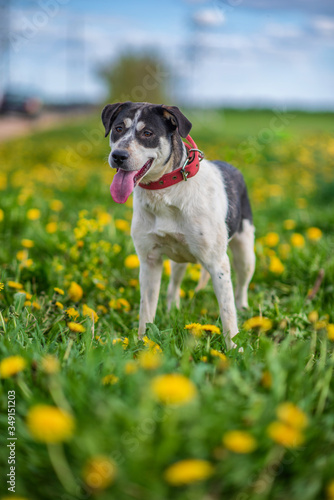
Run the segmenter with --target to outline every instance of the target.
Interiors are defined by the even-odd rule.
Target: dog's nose
[[[123,150],[116,150],[112,152],[112,157],[115,163],[118,165],[122,164],[123,162],[129,158],[129,154],[127,151]]]

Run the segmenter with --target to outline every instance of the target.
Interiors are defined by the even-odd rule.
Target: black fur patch
[[[230,238],[237,232],[242,232],[242,221],[245,219],[252,223],[253,221],[252,212],[245,182],[243,177],[240,171],[228,163],[221,161],[212,161],[218,168],[223,180],[228,199],[228,210],[226,222],[228,227],[229,237]]]

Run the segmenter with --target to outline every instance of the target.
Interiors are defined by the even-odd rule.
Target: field
[[[195,124],[191,135],[209,159],[223,158],[242,170],[249,188],[255,220],[257,266],[249,294],[250,308],[238,314],[240,332],[234,340],[245,352],[226,351],[212,285],[195,295],[199,266],[189,265],[181,290],[181,310],[165,311],[169,264],[166,260],[156,321],[148,327],[144,342],[137,339],[139,302],[138,265],[130,235],[131,202],[116,206],[108,193],[113,174],[107,163],[108,146],[98,114],[74,123],[0,145],[0,403],[1,407],[0,498],[35,500],[63,499],[227,500],[334,500],[334,391],[333,376],[334,353],[334,117],[330,114],[287,113],[283,111],[231,111],[201,112],[190,110],[188,115]]]

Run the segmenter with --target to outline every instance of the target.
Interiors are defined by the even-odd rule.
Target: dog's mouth
[[[110,188],[111,195],[114,201],[118,203],[125,203],[133,190],[144,176],[148,172],[152,165],[154,159],[150,158],[144,165],[140,170],[130,171],[123,170],[119,168],[116,173]]]

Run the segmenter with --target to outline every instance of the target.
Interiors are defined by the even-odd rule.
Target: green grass
[[[16,391],[16,495],[32,500],[99,498],[158,500],[217,500],[223,498],[235,500],[301,500],[333,499],[328,489],[334,479],[333,344],[329,337],[334,318],[334,234],[333,115],[299,113],[279,131],[272,132],[272,111],[229,111],[223,112],[188,112],[194,123],[192,137],[209,158],[222,158],[241,168],[249,187],[256,229],[257,266],[249,294],[250,308],[238,314],[240,332],[235,340],[245,352],[226,351],[222,335],[206,334],[197,339],[183,327],[191,322],[221,326],[212,285],[194,296],[198,268],[190,266],[185,277],[180,311],[166,312],[167,266],[164,273],[155,324],[148,325],[147,336],[161,347],[161,365],[151,371],[140,365],[141,353],[148,349],[137,337],[139,303],[138,270],[124,267],[125,258],[135,252],[128,229],[120,230],[118,220],[131,221],[131,207],[113,204],[108,190],[113,175],[106,162],[108,147],[98,116],[0,145],[0,281],[5,287],[0,293],[0,359],[19,354],[27,364],[16,376],[0,379],[1,471],[0,493],[16,499],[6,486],[9,469],[7,395],[9,390]],[[76,427],[70,439],[55,445],[39,442],[27,427],[27,414],[37,403],[60,407],[72,414]],[[296,447],[284,447],[268,435],[268,426],[277,419],[277,407],[289,400],[307,416],[308,426],[300,432],[304,440]],[[187,404],[173,407],[156,402],[150,385],[158,374],[181,373],[195,384],[197,396]],[[164,473],[172,463],[191,458],[208,460],[215,470],[207,480],[183,486],[171,486]],[[92,457],[104,455],[117,466],[117,476],[107,485],[105,469],[99,470],[100,490],[88,488],[85,467]],[[244,430],[256,440],[256,450],[244,454],[232,452],[222,443],[223,435],[232,430]],[[272,321],[267,333],[242,326],[248,319],[260,315]],[[86,331],[76,334],[69,329],[68,307],[73,307],[80,313],[76,320]],[[47,375],[42,361],[48,353],[60,361],[60,371]],[[322,267],[325,273],[320,289],[311,301],[306,299]],[[72,280],[81,286],[84,296],[76,302],[67,294]],[[98,312],[99,320],[93,325],[91,318],[83,316],[83,303]],[[302,235],[305,243],[300,249],[290,244],[293,233]],[[308,228],[318,227],[323,233],[317,242],[309,238]],[[271,272],[273,256],[281,260],[283,272]],[[115,384],[103,385],[102,378],[111,373],[119,378]],[[280,241],[270,248],[267,233],[276,232]],[[29,209],[40,209],[40,217],[33,221],[27,217]],[[22,239],[32,240],[35,245],[23,252]],[[127,374],[127,362],[134,361],[138,371]],[[212,349],[226,354],[225,363],[211,353]],[[52,201],[61,200],[62,208],[55,212]],[[22,285],[22,291],[10,287],[11,280]],[[316,323],[308,318],[313,310],[319,315]],[[295,227],[287,230],[286,219],[293,219]],[[127,337],[128,347],[113,340]],[[65,295],[56,294],[54,287],[63,288]],[[86,132],[94,134],[90,142]]]

